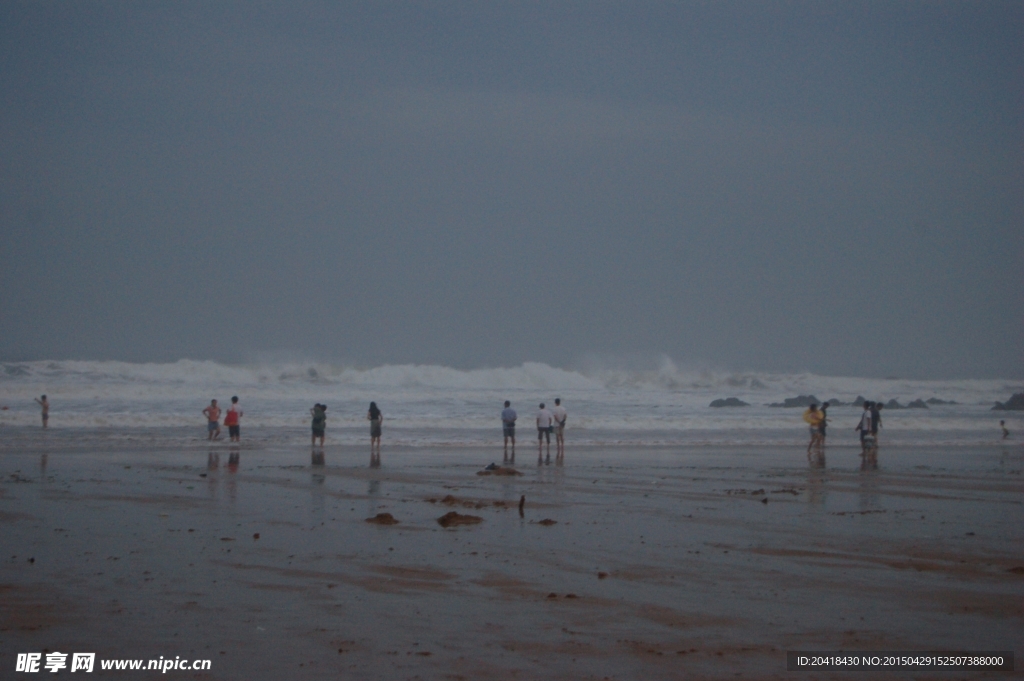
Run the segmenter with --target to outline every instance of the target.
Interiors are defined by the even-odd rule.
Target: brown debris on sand
[[[546,526],[550,526],[558,523],[556,521],[550,518],[546,518],[539,521],[531,521],[531,524],[537,524]]]
[[[392,525],[397,524],[400,522],[389,513],[383,512],[385,513],[379,513],[374,517],[365,519],[365,522],[383,525]]]
[[[437,519],[438,524],[445,528],[453,526],[475,524],[483,522],[483,518],[476,516],[459,514],[453,510]]]

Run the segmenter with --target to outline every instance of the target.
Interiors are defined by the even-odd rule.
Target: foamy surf
[[[569,440],[578,444],[699,445],[788,445],[803,442],[806,433],[798,409],[767,406],[801,394],[851,403],[859,396],[884,401],[943,400],[929,409],[883,410],[883,440],[895,444],[997,444],[999,439],[998,419],[1006,419],[1011,430],[1021,432],[1021,418],[1013,412],[992,412],[992,404],[1024,389],[1024,380],[915,380],[680,369],[666,358],[656,368],[639,370],[596,367],[571,370],[529,361],[517,367],[464,370],[441,366],[397,365],[363,368],[319,362],[275,362],[232,365],[186,359],[166,364],[62,360],[0,363],[0,422],[0,427],[35,427],[40,420],[33,398],[46,393],[51,403],[50,429],[70,429],[95,436],[165,429],[169,433],[203,431],[202,409],[213,397],[224,403],[237,394],[245,412],[242,422],[246,440],[279,439],[282,433],[303,434],[309,423],[309,409],[316,401],[328,404],[328,439],[343,444],[366,440],[365,411],[372,399],[385,411],[385,442],[415,446],[480,445],[500,438],[499,411],[507,398],[519,412],[519,438],[528,442],[535,435],[532,419],[539,403],[561,397],[569,412]],[[859,408],[837,405],[830,410],[830,443],[854,443]],[[751,406],[734,408],[710,408],[711,400],[734,396]]]

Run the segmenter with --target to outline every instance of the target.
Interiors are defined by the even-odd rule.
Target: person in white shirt
[[[550,461],[550,436],[553,429],[553,414],[546,408],[544,403],[540,403],[536,417],[536,421],[538,432],[538,452],[539,462],[542,457],[542,444],[546,436],[547,442],[548,458]]]
[[[861,420],[854,430],[860,431],[860,439],[862,447],[862,453],[866,453],[868,450],[876,445],[876,441],[872,435],[872,416],[871,411],[873,403],[866,400],[863,405],[864,409]]]
[[[564,454],[564,429],[567,417],[567,413],[565,409],[561,404],[560,398],[555,398],[555,407],[551,410],[554,422],[554,426],[556,437],[556,457],[562,457]]]

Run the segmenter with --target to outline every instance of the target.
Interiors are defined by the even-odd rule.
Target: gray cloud
[[[678,360],[733,368],[930,377],[1023,376],[1020,261],[1024,254],[1020,35],[1024,16],[1018,4],[847,5],[844,9],[769,5],[653,5],[644,13],[619,5],[255,6],[198,4],[10,5],[0,26],[0,222],[3,226],[0,358],[85,357],[162,361],[186,357],[230,360],[270,351],[296,352],[362,363],[435,362],[464,367],[538,360],[563,365],[596,354],[666,353]]]

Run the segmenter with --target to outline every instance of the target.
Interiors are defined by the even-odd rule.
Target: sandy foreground
[[[170,447],[132,443],[85,446],[51,433],[36,439],[23,435],[0,459],[0,678],[39,678],[14,671],[18,652],[95,652],[98,659],[211,659],[210,671],[95,671],[85,678],[350,679],[1005,678],[1010,672],[787,672],[786,650],[1024,650],[1024,450],[1020,446],[967,449],[880,449],[876,465],[851,448],[827,448],[824,462],[810,463],[800,448],[572,448],[562,464],[537,464],[536,449],[520,446],[516,462],[520,476],[477,476],[489,462],[501,463],[501,449],[393,449],[385,444],[379,467],[371,467],[368,448],[325,447],[322,465],[307,445],[192,444]],[[482,522],[443,529],[436,521],[450,511],[481,517]],[[365,520],[389,512],[399,523],[388,526]]]

